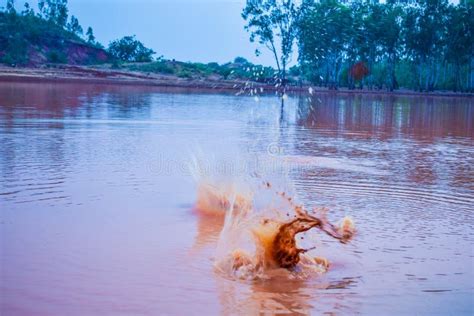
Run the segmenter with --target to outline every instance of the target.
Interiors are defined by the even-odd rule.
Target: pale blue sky
[[[256,48],[256,43],[250,43],[248,34],[244,29],[244,22],[240,15],[246,0],[69,0],[69,14],[76,15],[85,31],[88,26],[92,26],[97,39],[106,46],[112,40],[127,35],[136,35],[144,44],[157,52],[157,56],[162,55],[166,58],[187,61],[209,62],[214,61],[221,63],[231,61],[237,56],[242,56],[254,62],[274,66],[273,58],[264,48],[260,48],[263,54],[257,58],[254,53]],[[30,4],[37,10],[37,0],[29,0]],[[17,0],[18,6],[22,5],[23,0]],[[7,0],[0,0],[1,4]]]

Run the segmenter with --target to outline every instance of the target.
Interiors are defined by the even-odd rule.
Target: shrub
[[[114,58],[122,61],[129,62],[151,62],[155,53],[152,49],[147,48],[139,41],[135,39],[135,36],[126,36],[121,39],[115,40],[110,43],[108,49],[108,53]]]
[[[47,55],[48,62],[53,63],[58,63],[62,64],[67,63],[67,58],[65,54],[61,51],[57,50],[52,50],[48,52]]]
[[[0,60],[2,62],[6,64],[13,65],[19,65],[24,64],[28,62],[28,43],[20,34],[16,33],[12,36],[11,36],[7,42],[4,56]]]

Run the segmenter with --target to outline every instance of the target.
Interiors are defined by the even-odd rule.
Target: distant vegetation
[[[183,78],[195,78],[214,77],[218,79],[239,79],[273,83],[275,79],[275,72],[273,68],[253,64],[241,57],[236,58],[233,62],[221,65],[217,63],[197,63],[166,60],[161,57],[154,59],[155,52],[147,47],[134,36],[127,36],[110,42],[106,49],[97,41],[92,28],[88,27],[85,33],[77,18],[68,15],[67,0],[47,0],[39,2],[37,13],[26,3],[23,11],[18,12],[15,8],[14,1],[9,0],[6,7],[0,13],[0,62],[9,65],[25,65],[36,66],[49,63],[70,64],[95,64],[107,62],[112,64],[112,67],[125,70],[174,75]],[[102,58],[98,58],[98,53],[102,53]]]
[[[302,79],[308,80],[314,84],[336,89],[342,85],[351,88],[364,87],[393,90],[401,87],[425,91],[432,91],[438,89],[469,91],[474,91],[474,0],[462,0],[456,5],[444,0],[399,1],[387,0],[382,4],[377,1],[295,0],[248,0],[241,16],[246,20],[251,41],[257,41],[268,48],[275,58],[281,83],[286,84],[287,66],[291,59],[294,43],[298,48],[298,67],[296,71]]]
[[[140,41],[136,40],[135,36],[126,36],[121,39],[113,41],[109,44],[108,51],[111,56],[118,60],[126,62],[151,62],[155,53],[152,49],[146,48]]]
[[[0,13],[0,62],[11,65],[30,65],[48,63],[70,63],[89,64],[103,62],[108,59],[107,55],[100,44],[96,42],[91,27],[87,31],[87,39],[82,38],[83,30],[75,16],[68,17],[67,0],[43,0],[38,2],[38,14],[33,10],[27,2],[21,12],[16,11],[13,0],[8,0],[6,6]]]
[[[26,2],[23,11],[17,11],[14,0],[7,0],[6,6],[0,10],[0,62],[9,65],[39,65],[47,63],[94,64],[110,61],[123,62],[150,62],[155,52],[145,46],[133,36],[126,36],[121,39],[112,41],[107,50],[97,41],[92,28],[88,27],[85,33],[77,18],[73,15],[69,16],[67,0],[39,0],[37,12]]]
[[[220,65],[217,63],[203,63],[181,62],[159,58],[155,62],[147,63],[123,64],[122,67],[133,71],[138,71],[150,73],[158,73],[175,75],[182,78],[200,78],[213,76],[217,79],[237,79],[250,80],[265,83],[274,83],[276,72],[272,67],[265,67],[260,65],[256,65],[248,61],[242,57],[238,57],[232,62]]]
[[[180,62],[153,57],[156,53],[133,36],[128,36],[112,41],[106,48],[97,41],[92,28],[88,27],[85,32],[78,19],[69,13],[66,0],[39,0],[36,12],[27,2],[22,11],[18,11],[13,0],[7,0],[6,6],[0,9],[0,64],[37,66],[50,63],[83,64],[111,63],[113,67],[127,70],[175,75],[182,78],[194,78],[213,77],[217,79],[244,79],[274,84],[284,89],[286,85],[309,84],[336,89],[340,87],[396,90],[402,88],[424,91],[442,90],[465,91],[474,91],[474,0],[461,0],[459,4],[453,4],[445,0],[396,1],[387,0],[383,3],[369,0],[338,1],[334,0],[248,0],[242,12],[251,41],[269,49],[275,60],[276,69],[253,64],[240,56],[228,64]],[[292,60],[294,49],[298,51],[297,60]]]

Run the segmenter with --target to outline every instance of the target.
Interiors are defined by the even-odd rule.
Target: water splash
[[[303,205],[296,204],[291,196],[280,190],[275,190],[268,181],[243,190],[241,185],[225,185],[215,186],[208,183],[200,183],[198,190],[197,211],[203,215],[225,218],[223,226],[218,240],[215,259],[215,268],[217,272],[234,279],[266,279],[278,276],[285,275],[290,278],[306,278],[312,275],[322,274],[327,271],[329,264],[325,258],[313,257],[309,253],[315,247],[308,249],[299,248],[296,239],[296,235],[310,230],[314,228],[318,228],[327,234],[343,243],[349,242],[355,231],[353,222],[349,217],[345,217],[338,226],[329,222],[326,215],[328,210],[324,208],[317,208],[310,211],[305,209]]]

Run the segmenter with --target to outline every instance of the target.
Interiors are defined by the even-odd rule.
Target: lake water
[[[283,113],[275,96],[225,95],[141,87],[65,84],[4,83],[0,84],[0,314],[5,315],[187,315],[321,314],[467,314],[474,314],[474,99],[468,98],[310,94],[288,97]],[[271,280],[241,281],[228,278],[216,273],[213,260],[220,226],[211,219],[198,217],[194,211],[198,184],[188,168],[198,159],[208,175],[225,179],[261,177],[291,189],[295,198],[308,206],[325,206],[330,209],[329,218],[336,220],[348,214],[355,220],[357,233],[351,243],[343,245],[313,230],[304,235],[318,247],[312,253],[328,258],[332,265],[326,274],[301,280]]]

